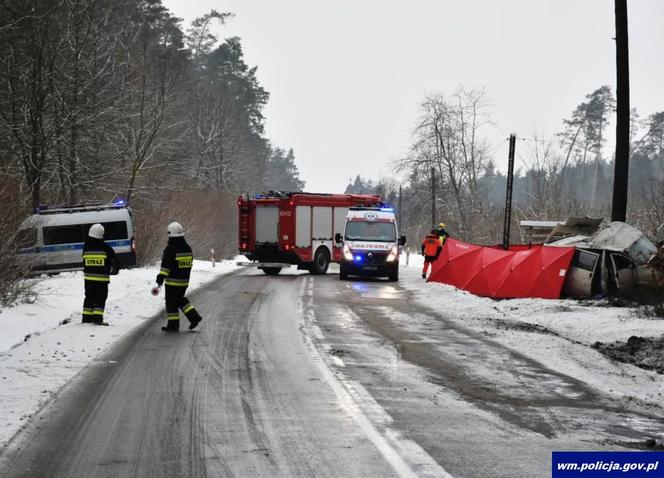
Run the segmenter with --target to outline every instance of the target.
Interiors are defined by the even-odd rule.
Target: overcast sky
[[[531,137],[534,125],[551,135],[562,129],[562,121],[593,90],[608,83],[615,91],[614,0],[340,0],[323,2],[311,0],[163,0],[173,13],[188,22],[212,9],[236,14],[227,25],[214,28],[220,39],[238,35],[242,40],[247,64],[258,67],[257,77],[271,96],[265,111],[266,133],[276,146],[294,149],[298,167],[311,192],[343,192],[349,179],[357,174],[371,178],[395,176],[389,164],[407,151],[421,100],[428,94],[438,92],[452,93],[460,86],[485,88],[493,103],[493,118],[497,126],[486,130],[501,170],[506,163],[507,145],[501,144],[513,130],[521,137]],[[664,109],[664,0],[632,0],[628,1],[629,21],[631,103],[643,117]],[[519,157],[526,155],[526,142],[516,143]]]

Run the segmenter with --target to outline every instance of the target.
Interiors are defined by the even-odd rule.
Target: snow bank
[[[401,258],[402,269],[401,273],[402,285],[413,292],[415,299],[446,317],[488,337],[544,364],[555,371],[569,375],[610,394],[653,402],[661,402],[664,395],[664,379],[655,372],[644,370],[632,365],[612,361],[590,346],[596,342],[627,341],[630,336],[657,337],[664,335],[664,321],[641,316],[634,309],[608,306],[596,302],[571,300],[519,299],[497,301],[476,296],[448,285],[437,283],[427,283],[421,278],[422,256],[410,255],[410,266],[405,267],[405,257]]]
[[[38,298],[35,303],[0,309],[0,445],[5,444],[37,409],[43,406],[62,386],[99,354],[122,337],[164,308],[163,292],[155,298],[149,292],[154,285],[158,267],[123,270],[111,280],[104,319],[111,325],[106,327],[80,323],[83,298],[83,283],[82,272],[65,273],[43,279],[37,286]],[[189,290],[193,290],[221,276],[237,269],[236,260],[218,262],[213,269],[211,262],[195,260]]]

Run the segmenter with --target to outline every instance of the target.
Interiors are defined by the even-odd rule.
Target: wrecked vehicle
[[[617,295],[629,297],[651,294],[659,287],[660,272],[648,262],[657,256],[657,248],[641,231],[623,222],[611,222],[604,228],[590,236],[576,235],[556,240],[546,245],[565,247],[574,246],[576,250],[562,290],[563,297],[578,298],[590,298]]]
[[[599,231],[602,219],[582,218],[570,218],[566,221],[521,221],[521,238],[528,243],[511,245],[506,250],[501,246],[481,246],[448,238],[441,254],[435,262],[428,282],[444,283],[480,296],[498,299],[521,298],[574,298],[581,299],[617,296],[648,302],[661,298],[664,287],[664,245],[658,251],[653,242],[637,229],[623,222],[612,222]]]

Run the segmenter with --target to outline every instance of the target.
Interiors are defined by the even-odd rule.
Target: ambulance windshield
[[[349,241],[364,241],[387,242],[396,242],[396,231],[395,224],[390,222],[376,222],[354,221],[349,221],[346,225],[345,239]]]

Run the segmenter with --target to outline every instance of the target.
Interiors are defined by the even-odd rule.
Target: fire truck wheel
[[[266,268],[262,268],[263,272],[267,275],[277,275],[280,273],[281,269],[280,267],[264,267]]]
[[[315,254],[312,268],[310,273],[317,275],[321,275],[326,273],[328,268],[330,259],[327,251],[323,246],[317,249]]]

